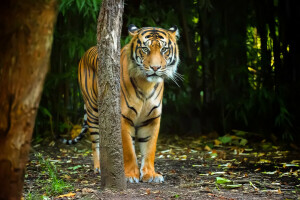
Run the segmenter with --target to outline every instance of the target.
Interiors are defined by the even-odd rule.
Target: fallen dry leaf
[[[214,141],[214,145],[217,146],[219,146],[222,142],[216,139]]]
[[[150,189],[146,189],[146,194],[149,195],[150,195],[151,192]]]
[[[65,175],[62,177],[68,180],[71,179],[71,176],[70,176],[66,174],[67,175]]]
[[[70,193],[58,196],[57,198],[70,197],[72,197],[76,195],[76,193],[74,193],[70,192]]]
[[[211,151],[211,148],[210,147],[206,145],[204,148],[206,151]]]
[[[282,192],[279,187],[278,192],[278,194],[282,194]]]

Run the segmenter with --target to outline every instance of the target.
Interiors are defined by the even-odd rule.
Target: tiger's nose
[[[162,67],[160,66],[151,66],[150,66],[152,70],[153,68],[153,71],[156,71]]]

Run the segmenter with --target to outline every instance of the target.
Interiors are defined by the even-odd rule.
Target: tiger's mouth
[[[147,81],[152,82],[162,82],[164,79],[164,77],[156,73],[152,73],[154,74],[146,74],[146,77]]]
[[[149,77],[161,77],[155,73],[154,73],[150,75],[147,74],[146,76]]]

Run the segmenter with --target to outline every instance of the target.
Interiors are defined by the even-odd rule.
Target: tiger
[[[121,89],[120,93],[121,101],[121,130],[123,150],[124,169],[126,180],[131,183],[146,182],[155,182],[159,183],[164,182],[164,177],[155,171],[154,165],[157,139],[159,133],[162,110],[162,106],[164,86],[164,80],[171,79],[175,81],[178,76],[177,69],[179,62],[179,51],[177,43],[179,36],[178,28],[174,26],[167,30],[162,28],[152,27],[137,28],[134,24],[128,26],[128,31],[131,38],[130,42],[122,48],[120,60],[120,81]],[[78,73],[78,79],[81,91],[84,101],[84,108],[85,112],[83,126],[82,130],[78,137],[68,142],[71,143],[77,142],[89,129],[91,139],[95,173],[100,173],[99,148],[98,106],[97,101],[98,92],[97,89],[97,75],[96,75],[99,59],[97,51],[97,45],[87,50],[79,62]],[[135,149],[135,142],[139,143],[141,155],[141,163],[139,169]]]

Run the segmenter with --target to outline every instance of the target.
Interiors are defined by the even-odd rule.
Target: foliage
[[[31,200],[38,199],[48,199],[47,195],[48,196],[51,196],[61,194],[66,191],[72,190],[73,188],[74,187],[70,184],[64,181],[58,177],[58,173],[56,167],[57,166],[48,159],[45,159],[43,155],[40,153],[36,153],[35,155],[38,159],[39,160],[39,164],[41,167],[41,172],[39,176],[41,176],[35,181],[38,183],[43,185],[43,186],[40,191],[34,191],[32,194],[30,190],[26,195],[26,199],[33,199]],[[39,194],[43,192],[43,195]],[[47,178],[43,177],[46,176]]]
[[[78,123],[83,115],[83,102],[77,81],[77,71],[78,63],[81,57],[88,48],[96,44],[96,34],[97,17],[99,12],[101,0],[88,0],[84,1],[76,0],[62,0],[59,7],[59,12],[54,37],[51,59],[51,68],[45,83],[43,95],[41,101],[36,123],[35,131],[36,135],[40,134],[46,130],[50,130],[55,135],[56,135],[70,131],[73,123]]]
[[[134,24],[139,27],[150,26],[158,26],[166,29],[175,24],[179,27],[181,36],[179,41],[181,62],[179,66],[179,73],[183,74],[184,80],[179,83],[180,87],[171,82],[167,82],[163,100],[162,133],[207,133],[214,131],[224,134],[233,129],[238,129],[257,132],[267,135],[274,134],[286,140],[300,139],[297,133],[300,129],[298,122],[300,118],[300,112],[298,104],[300,83],[299,70],[296,63],[299,50],[295,44],[299,42],[292,22],[300,23],[292,19],[297,17],[297,6],[284,0],[268,1],[225,1],[209,0],[181,1],[176,2],[167,0],[162,4],[159,0],[147,1],[126,0],[121,43],[123,47],[130,39],[127,32],[128,24]],[[83,53],[91,46],[96,45],[96,24],[101,0],[62,0],[55,33],[51,61],[51,70],[47,78],[36,124],[36,132],[41,133],[48,129],[55,134],[67,133],[73,125],[79,123],[83,113],[83,102],[77,82],[77,64]]]
[[[42,155],[38,153],[37,156],[39,158],[39,162],[40,162],[43,168],[43,172],[48,174],[49,180],[45,186],[44,185],[44,190],[45,188],[47,194],[55,195],[56,194],[61,194],[66,189],[72,189],[72,187],[70,184],[66,183],[61,179],[57,176],[57,170],[55,165],[47,159],[45,159]]]

